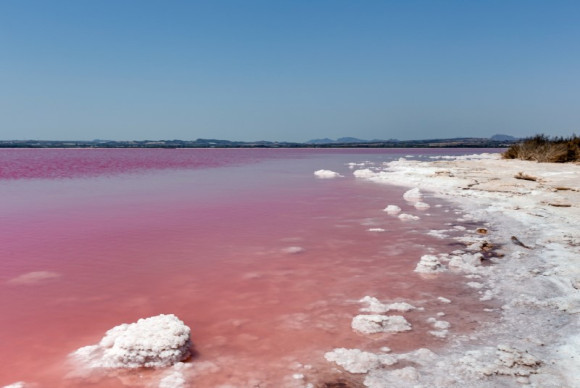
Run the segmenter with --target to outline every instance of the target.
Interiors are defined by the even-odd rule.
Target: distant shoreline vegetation
[[[570,162],[576,162],[580,161],[580,137],[573,135],[570,137],[555,137],[551,138],[542,134],[532,137],[524,139],[510,146],[501,156],[505,159],[517,159],[541,162],[561,163]]]
[[[103,140],[81,141],[22,140],[0,140],[0,148],[163,148],[167,149],[180,148],[505,148],[514,145],[518,139],[505,135],[496,135],[491,138],[463,138],[443,139],[409,140],[402,141],[394,139],[384,140],[362,140],[354,138],[344,138],[336,140],[326,139],[318,139],[302,143],[296,142],[277,142],[263,141],[249,142],[209,139],[186,140],[128,141],[113,141]]]

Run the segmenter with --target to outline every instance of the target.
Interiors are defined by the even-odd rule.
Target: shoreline
[[[474,238],[474,243],[486,241],[498,249],[500,254],[490,259],[492,266],[470,268],[466,266],[457,271],[466,276],[465,283],[477,276],[482,300],[494,300],[499,306],[500,319],[483,323],[477,333],[468,337],[450,333],[438,356],[426,364],[417,363],[416,372],[404,373],[406,368],[392,370],[378,369],[368,372],[364,386],[379,387],[389,383],[396,386],[455,387],[580,387],[577,372],[580,368],[580,238],[578,223],[580,219],[580,175],[577,164],[544,164],[515,160],[501,160],[498,153],[454,157],[435,157],[430,161],[401,160],[388,163],[381,167],[354,171],[357,177],[375,182],[425,190],[430,195],[450,201],[490,231],[483,237]],[[530,179],[514,178],[521,172]]]

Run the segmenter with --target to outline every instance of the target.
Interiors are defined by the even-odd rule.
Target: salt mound
[[[186,325],[173,314],[163,314],[149,318],[140,319],[135,323],[119,325],[109,330],[97,345],[82,347],[70,355],[90,368],[129,368],[152,367],[166,367],[187,359],[191,356],[191,349],[190,328]]]
[[[416,188],[409,190],[403,194],[403,198],[408,201],[415,202],[421,201],[423,197],[421,192],[419,188]]]
[[[382,211],[384,211],[391,215],[395,215],[401,212],[401,208],[399,206],[393,205],[389,205]]]
[[[411,330],[411,326],[407,320],[402,316],[367,315],[358,315],[353,318],[351,325],[352,329],[359,332],[367,334],[378,333],[396,333]]]
[[[358,349],[352,349],[338,348],[325,354],[325,359],[330,362],[334,362],[342,367],[347,371],[351,373],[366,373],[373,369],[378,368],[383,365],[392,365],[396,363],[397,359],[390,355],[382,354],[378,355],[373,353],[362,351]]]
[[[430,205],[424,202],[419,202],[421,201],[414,203],[414,207],[419,210],[425,210],[430,208]]]
[[[391,310],[402,311],[404,312],[416,309],[415,307],[405,302],[397,302],[390,304],[384,304],[380,302],[376,297],[366,296],[359,300],[360,303],[365,303],[369,306],[365,308],[361,308],[361,311],[366,312],[376,313],[378,314],[387,312]]]
[[[420,218],[421,217],[411,215],[409,214],[403,213],[398,216],[399,219],[403,221],[409,221],[419,220]]]
[[[429,273],[442,272],[446,270],[437,257],[432,255],[423,255],[421,258],[414,271],[421,273]]]
[[[360,170],[355,170],[353,173],[354,176],[358,178],[371,178],[377,175],[376,173],[369,169],[362,169]]]
[[[338,173],[330,170],[326,170],[322,169],[314,172],[314,175],[319,178],[328,179],[340,177],[342,177],[343,176]]]

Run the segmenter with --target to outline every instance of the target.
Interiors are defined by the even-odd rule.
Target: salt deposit
[[[420,218],[420,217],[404,213],[403,213],[399,215],[398,218],[403,221],[412,221],[419,220]]]
[[[447,271],[445,267],[440,261],[438,257],[433,255],[423,255],[417,265],[414,271],[421,273],[431,273],[442,272]]]
[[[396,215],[400,213],[401,212],[401,208],[399,206],[393,205],[389,205],[382,211],[384,211],[391,215]]]
[[[330,179],[340,177],[342,177],[343,176],[338,173],[330,170],[321,169],[314,172],[314,175],[319,178],[326,179]]]
[[[377,175],[376,173],[369,169],[363,169],[359,170],[355,170],[353,173],[354,176],[358,178],[368,178],[373,177]]]
[[[358,332],[367,334],[380,333],[394,333],[408,331],[412,329],[410,323],[402,316],[389,316],[372,314],[374,315],[358,315],[354,317],[351,323],[351,327]]]
[[[420,201],[424,198],[423,197],[422,193],[419,188],[416,188],[409,190],[404,193],[403,196],[404,199],[411,202],[416,202]]]
[[[415,208],[419,210],[426,210],[430,208],[430,205],[424,202],[416,202],[414,205]]]
[[[412,374],[411,381],[394,376],[392,370],[374,369],[367,374],[364,385],[379,387],[389,386],[494,387],[517,387],[523,384],[545,388],[580,388],[577,372],[580,368],[580,340],[576,340],[580,327],[580,300],[576,280],[580,278],[580,236],[576,221],[580,218],[580,175],[577,165],[527,162],[516,160],[501,160],[496,153],[474,156],[441,158],[433,162],[402,160],[388,163],[385,169],[364,178],[377,182],[400,185],[414,189],[427,190],[437,196],[450,200],[462,209],[458,222],[478,222],[486,228],[470,229],[461,241],[466,247],[450,256],[448,266],[456,271],[483,276],[481,281],[469,282],[482,300],[496,299],[504,304],[501,310],[487,308],[483,310],[502,315],[488,323],[482,322],[480,330],[471,336],[446,333],[447,329],[431,330],[430,334],[444,338],[449,335],[453,345],[446,348],[448,352],[426,368],[416,367],[417,374]],[[514,178],[518,171],[533,171],[539,181],[523,182]],[[428,270],[441,269],[433,256],[424,263]],[[493,258],[493,246],[501,248],[502,254]],[[550,203],[567,203],[570,207],[549,206]],[[463,232],[466,228],[456,224],[452,229]],[[449,304],[450,299],[439,297],[440,302]],[[490,265],[482,265],[483,254]]]
[[[377,354],[362,351],[358,349],[352,349],[338,348],[325,354],[325,359],[330,362],[334,362],[342,367],[347,371],[351,373],[366,373],[372,369],[385,365],[387,366],[395,364],[397,362],[396,358],[390,355],[382,354],[377,355]]]
[[[364,296],[359,302],[367,304],[367,307],[361,308],[360,311],[374,313],[378,314],[385,313],[392,310],[404,312],[413,310],[417,309],[414,306],[405,302],[399,302],[388,304],[384,304],[380,302],[377,298],[369,296]]]
[[[79,349],[71,354],[73,359],[90,368],[129,368],[152,367],[166,367],[187,359],[191,356],[190,328],[172,314],[162,315],[141,319],[134,323],[119,325],[109,330],[97,345],[87,346]]]

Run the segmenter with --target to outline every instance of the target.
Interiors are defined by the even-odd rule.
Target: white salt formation
[[[421,217],[411,215],[409,214],[403,213],[398,216],[399,219],[403,221],[410,221],[419,220],[420,218]]]
[[[400,213],[401,212],[401,208],[399,206],[393,205],[389,205],[382,211],[384,211],[391,215],[395,215]]]
[[[425,210],[430,208],[430,205],[424,202],[416,202],[414,205],[415,208],[419,210]]]
[[[419,188],[416,188],[409,190],[404,193],[403,196],[404,199],[411,202],[420,202],[423,198],[422,194]]]
[[[381,333],[396,333],[411,330],[411,326],[407,320],[402,316],[367,315],[358,315],[353,318],[351,325],[353,330],[366,334]]]
[[[379,368],[384,365],[388,366],[396,363],[397,359],[390,355],[382,354],[378,355],[373,353],[362,351],[358,349],[352,349],[338,348],[325,354],[325,359],[330,362],[334,362],[344,368],[347,372],[354,373],[366,373],[373,369]]]
[[[360,169],[362,170],[357,170],[353,172],[353,175],[358,178],[370,178],[376,176],[376,173],[369,169]]]
[[[151,318],[140,319],[135,323],[119,325],[109,330],[97,345],[82,347],[70,355],[90,368],[129,368],[152,367],[166,367],[187,359],[191,356],[191,349],[190,328],[172,314],[166,315],[162,314]]]
[[[314,172],[314,175],[319,178],[325,179],[329,179],[334,178],[341,177],[343,176],[338,173],[330,170],[326,170],[322,169]]]
[[[431,273],[442,272],[446,270],[437,257],[432,255],[423,255],[421,258],[414,271],[420,273]]]
[[[365,308],[361,308],[361,311],[373,313],[378,314],[385,313],[392,310],[400,311],[404,312],[416,309],[415,307],[405,302],[398,302],[390,304],[384,304],[380,302],[376,297],[366,296],[359,300],[360,303],[365,303],[369,306]]]

